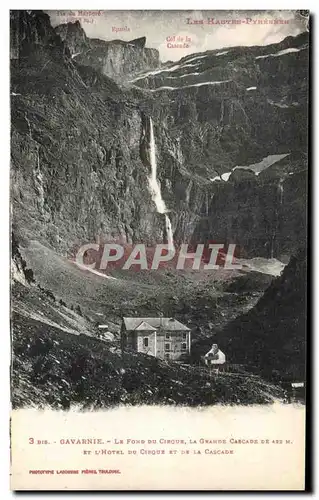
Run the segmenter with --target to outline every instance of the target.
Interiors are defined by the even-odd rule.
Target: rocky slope
[[[163,404],[192,406],[218,404],[265,404],[282,400],[284,396],[283,390],[263,381],[258,377],[241,377],[229,374],[213,377],[204,369],[167,363],[145,355],[134,353],[122,353],[113,343],[106,343],[86,334],[78,335],[52,321],[44,325],[41,317],[28,316],[16,310],[13,314],[13,343],[14,347],[12,365],[12,403],[15,408],[23,406],[48,407],[68,409],[75,404],[85,408],[104,408],[121,404],[131,405],[142,404]],[[45,297],[41,294],[37,297],[33,294],[34,309]],[[47,299],[46,306],[52,306],[52,300]]]
[[[224,374],[217,378],[213,377],[203,368],[171,364],[139,353],[121,352],[119,338],[115,328],[104,342],[99,339],[97,326],[86,313],[85,305],[77,303],[82,298],[72,294],[72,290],[60,286],[55,293],[39,284],[33,277],[32,269],[26,267],[15,234],[12,240],[12,261],[13,265],[11,297],[12,301],[12,342],[13,347],[11,369],[12,403],[14,408],[25,407],[50,407],[58,409],[69,409],[74,403],[84,408],[104,408],[122,404],[130,405],[143,404],[163,404],[192,406],[218,404],[267,404],[284,399],[283,390],[256,377],[241,375]],[[109,304],[105,315],[105,301],[103,320],[107,316],[110,332],[112,328],[109,318],[116,315]],[[99,314],[100,304],[92,302],[89,307]],[[89,277],[82,277],[82,284],[90,285]],[[65,295],[67,303],[61,297],[61,293]]]
[[[307,257],[305,248],[302,248],[290,261],[281,275],[269,286],[260,300],[245,315],[241,315],[212,337],[198,342],[193,349],[194,356],[209,348],[213,342],[217,342],[227,353],[229,362],[233,362],[245,364],[262,376],[276,381],[281,380],[292,381],[305,379],[306,359],[307,293]]]

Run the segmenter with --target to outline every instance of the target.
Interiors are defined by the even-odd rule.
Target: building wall
[[[190,353],[191,333],[190,331],[144,331],[127,332],[122,325],[121,338],[122,349],[131,349],[146,354],[151,355],[164,360],[180,361],[187,360]],[[148,338],[148,344],[146,347],[143,339]],[[165,348],[167,344],[168,349]]]
[[[157,332],[153,331],[148,332],[149,331],[144,331],[144,330],[140,332],[136,332],[137,336],[136,346],[136,350],[145,354],[156,356],[157,344]],[[147,339],[147,344],[149,345],[145,345],[145,339]]]
[[[137,336],[135,332],[127,332],[126,335],[126,346],[128,349],[137,350]]]
[[[131,332],[126,330],[123,322],[121,329],[121,346],[122,350],[128,349],[129,350],[137,350],[137,336],[135,331]]]
[[[174,361],[186,359],[188,358],[190,349],[190,332],[186,331],[180,331],[166,332],[161,331],[157,333],[157,357],[161,359],[172,360]],[[186,344],[186,348],[184,350],[181,344]],[[169,345],[169,350],[166,350],[165,345]]]

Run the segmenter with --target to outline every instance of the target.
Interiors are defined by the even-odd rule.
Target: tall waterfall
[[[270,257],[273,258],[274,256],[274,251],[276,236],[278,234],[279,230],[280,218],[281,216],[280,209],[278,206],[278,201],[280,206],[283,204],[284,187],[283,186],[284,179],[280,179],[280,180],[277,185],[277,200],[279,200],[275,203],[275,207],[274,212],[275,213],[273,225],[273,233],[271,238],[270,249]]]
[[[157,209],[157,213],[165,214],[165,224],[168,244],[171,248],[173,245],[173,234],[172,229],[171,222],[167,213],[167,209],[164,201],[161,194],[161,190],[160,185],[157,179],[156,147],[155,142],[153,126],[152,118],[150,118],[150,154],[151,174],[149,178],[149,184],[152,197]]]
[[[170,219],[166,213],[165,215],[165,221],[166,233],[169,247],[172,248],[174,247],[173,240],[173,233]]]
[[[284,190],[283,185],[283,180],[281,179],[278,185],[279,198],[280,204],[281,205],[282,205],[283,199],[283,194]]]

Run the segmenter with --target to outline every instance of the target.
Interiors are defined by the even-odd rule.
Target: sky
[[[53,26],[67,22],[79,20],[88,37],[108,40],[121,39],[127,41],[144,36],[146,36],[146,47],[159,49],[161,62],[178,60],[187,55],[208,50],[237,46],[266,45],[279,42],[287,36],[292,35],[294,36],[306,30],[306,19],[297,11],[289,10],[271,11],[169,11],[76,11],[58,11],[48,11]],[[286,20],[288,24],[270,24],[269,20]],[[172,47],[176,43],[184,47]],[[213,20],[209,25],[208,19]],[[198,24],[203,20],[204,24]],[[183,46],[187,42],[188,47]],[[171,39],[175,36],[175,41]],[[183,40],[178,41],[178,37]],[[191,41],[186,41],[187,37]]]

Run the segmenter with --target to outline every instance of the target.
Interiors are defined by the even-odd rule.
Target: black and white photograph
[[[203,11],[117,10],[10,10],[10,88],[11,144],[10,186],[11,226],[11,401],[13,412],[25,409],[80,413],[149,406],[187,411],[220,408],[292,408],[304,413],[306,400],[307,267],[310,15],[306,10]]]

